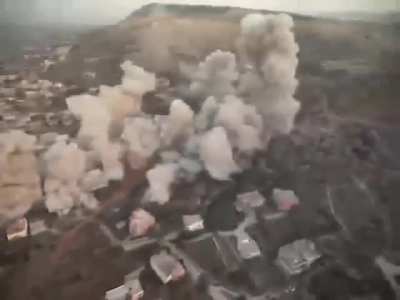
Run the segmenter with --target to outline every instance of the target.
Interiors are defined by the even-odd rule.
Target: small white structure
[[[258,245],[255,240],[245,233],[239,236],[238,239],[237,245],[240,256],[245,260],[250,259],[261,256],[261,251]]]
[[[277,264],[288,276],[300,274],[309,268],[311,264],[321,257],[321,254],[317,250],[314,243],[310,240],[302,239],[281,247],[279,250],[277,261]]]
[[[135,279],[131,281],[124,284],[129,288],[130,294],[130,300],[136,300],[141,299],[144,295],[144,291],[142,286],[139,280],[137,279]]]
[[[118,287],[113,289],[106,292],[105,299],[108,300],[126,300],[127,296],[128,296],[129,290],[125,285],[122,285]]]
[[[160,254],[153,255],[150,260],[150,264],[152,268],[157,275],[165,285],[171,281],[176,281],[180,279],[185,276],[186,272],[184,268],[180,262],[174,257],[170,255],[165,252],[161,252]]]
[[[237,211],[241,212],[245,212],[255,208],[260,207],[264,204],[266,200],[263,195],[262,195],[256,190],[254,191],[245,193],[237,195],[237,199],[235,202],[235,207]]]
[[[199,215],[185,215],[181,218],[183,218],[183,223],[186,231],[192,232],[204,230],[204,222],[203,218]]]

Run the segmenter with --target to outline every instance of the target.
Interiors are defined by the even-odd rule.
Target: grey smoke
[[[295,76],[298,63],[297,55],[299,48],[295,40],[293,32],[293,19],[288,15],[283,14],[275,15],[252,14],[245,17],[241,23],[241,35],[238,42],[240,62],[243,72],[240,77],[239,92],[247,101],[253,103],[264,117],[265,124],[265,129],[264,136],[269,137],[275,134],[286,134],[290,132],[293,127],[295,117],[300,108],[300,104],[294,97],[298,82]]]
[[[239,172],[240,170],[239,166],[235,162],[233,158],[233,154],[232,147],[228,139],[226,131],[223,127],[215,127],[204,134],[201,139],[200,144],[200,157],[204,163],[206,168],[210,175],[212,177],[218,180],[228,180],[232,174]]]
[[[218,50],[211,54],[193,70],[191,89],[200,94],[204,102],[197,115],[184,100],[173,100],[168,116],[151,116],[141,112],[142,94],[155,89],[156,76],[129,62],[120,65],[124,72],[121,84],[114,86],[101,86],[99,96],[83,95],[71,97],[66,100],[69,110],[81,120],[81,127],[77,137],[71,142],[61,138],[49,149],[44,158],[47,171],[44,175],[46,203],[49,210],[65,213],[78,204],[93,210],[98,204],[90,189],[100,186],[111,180],[121,180],[124,175],[123,162],[128,161],[133,168],[142,168],[153,160],[157,164],[147,172],[149,188],[145,199],[163,204],[171,199],[173,186],[183,181],[194,180],[199,173],[206,172],[215,180],[230,180],[231,176],[251,166],[251,155],[266,148],[266,139],[276,134],[286,134],[293,128],[295,116],[301,105],[293,96],[297,85],[296,75],[298,47],[294,39],[292,18],[285,15],[248,15],[242,20],[237,55]],[[4,135],[0,142],[5,150],[0,160],[3,166],[11,163],[8,153],[16,147]],[[37,140],[22,135],[22,144],[31,147]],[[121,134],[109,135],[117,122],[121,127]],[[86,142],[84,148],[82,140]]]
[[[205,61],[200,63],[196,72],[192,76],[192,82],[190,88],[191,91],[194,95],[203,97],[208,96],[213,96],[220,99],[227,95],[235,94],[234,82],[239,78],[239,74],[237,70],[235,54],[218,50],[206,57]]]

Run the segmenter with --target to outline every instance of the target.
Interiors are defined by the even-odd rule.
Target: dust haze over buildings
[[[332,2],[313,0],[267,0],[263,1],[255,0],[178,0],[171,1],[165,0],[154,1],[142,0],[137,1],[123,0],[112,1],[100,0],[0,0],[0,21],[4,21],[16,23],[47,23],[70,24],[86,24],[97,25],[112,24],[117,22],[127,16],[134,10],[144,5],[155,2],[163,4],[179,4],[192,5],[200,4],[214,6],[231,6],[260,9],[277,10],[282,11],[308,13],[320,13],[343,12],[351,11],[369,13],[378,13],[399,10],[399,0],[354,0],[350,1],[340,0]]]

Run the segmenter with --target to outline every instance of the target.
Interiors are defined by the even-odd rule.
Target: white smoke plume
[[[98,157],[98,161],[100,161],[102,165],[103,170],[108,180],[121,180],[124,175],[124,168],[121,159],[123,155],[123,149],[121,144],[116,142],[112,143],[106,140],[96,140],[93,145],[96,150]]]
[[[58,139],[44,155],[45,170],[44,179],[45,202],[49,210],[62,214],[79,204],[91,209],[98,207],[92,192],[97,189],[103,187],[111,180],[121,180],[125,174],[123,162],[128,161],[132,168],[143,168],[150,159],[158,159],[156,166],[147,172],[149,187],[146,199],[163,205],[170,200],[174,184],[195,179],[197,175],[205,170],[215,180],[229,180],[231,176],[245,168],[241,159],[262,150],[271,136],[290,132],[301,104],[293,97],[297,86],[296,72],[298,47],[294,39],[292,18],[286,15],[267,15],[253,14],[243,18],[237,46],[237,55],[219,50],[212,53],[192,71],[189,77],[192,81],[189,88],[192,93],[204,101],[198,115],[182,100],[172,101],[169,116],[145,116],[141,110],[143,94],[156,88],[156,76],[127,61],[120,66],[124,73],[120,86],[100,86],[99,96],[83,95],[66,98],[69,110],[80,119],[81,124],[76,143],[69,143],[64,139]],[[18,132],[8,136],[0,135],[0,167],[10,170],[10,161],[19,150],[28,155],[27,161],[35,164],[33,152],[36,146],[36,139]],[[6,197],[17,193],[16,203],[28,195],[25,191],[4,190],[0,184],[0,192]],[[35,165],[33,177],[39,172]],[[21,210],[29,209],[31,202]],[[153,44],[155,37],[149,37]]]
[[[138,169],[144,166],[144,164],[149,158],[153,156],[156,151],[160,148],[161,144],[160,134],[160,130],[155,121],[149,117],[137,117],[133,118],[127,118],[125,121],[124,130],[122,134],[122,138],[128,145],[127,153],[128,161],[133,169]]]
[[[228,52],[224,52],[220,50],[216,50],[216,51],[207,56],[204,62],[201,62],[198,67],[196,72],[192,76],[192,81],[190,89],[193,94],[197,96],[213,96],[220,99],[227,95],[235,94],[234,82],[238,80],[239,76],[237,69],[235,54]]]
[[[106,176],[102,170],[98,169],[92,169],[85,173],[83,177],[82,177],[80,181],[80,185],[83,191],[89,193],[108,186],[109,182],[108,178]],[[88,168],[88,164],[86,164],[87,166]]]
[[[147,172],[147,177],[149,184],[149,190],[147,194],[147,200],[151,202],[156,202],[162,205],[166,203],[170,200],[171,192],[171,186],[176,180],[178,169],[178,165],[174,163],[158,164],[152,169]]]
[[[66,101],[68,108],[76,117],[80,119],[80,129],[78,134],[78,138],[82,140],[90,142],[95,139],[108,140],[108,135],[111,118],[110,112],[107,108],[97,97],[89,95],[81,95],[77,96],[73,96],[66,99]]]
[[[47,176],[59,179],[60,181],[71,182],[76,183],[85,171],[86,167],[86,159],[85,152],[80,149],[77,144],[73,143],[68,144],[64,141],[60,141],[52,145],[49,149],[44,155],[44,159],[47,163],[47,169],[46,170]]]
[[[138,113],[141,111],[142,99],[144,94],[155,89],[156,85],[156,78],[154,74],[147,72],[140,67],[136,66],[131,61],[126,61],[120,65],[124,73],[121,85],[111,87],[109,86],[100,86],[99,94],[98,96],[99,100],[105,104],[110,114],[112,121],[120,125],[122,120],[130,114]]]
[[[80,149],[76,143],[68,143],[64,140],[59,140],[54,144],[44,153],[43,158],[46,166],[44,186],[45,198],[45,202],[47,209],[51,212],[55,212],[60,215],[67,214],[74,206],[82,206],[90,209],[94,209],[98,207],[98,203],[92,192],[98,189],[108,186],[110,178],[110,173],[108,169],[101,170],[99,169],[91,169],[91,165],[90,161],[91,157],[90,152],[86,152]]]
[[[46,208],[51,212],[56,212],[59,214],[66,214],[74,207],[81,195],[80,189],[78,185],[79,180],[83,177],[86,167],[86,159],[85,152],[79,149],[78,145],[74,143],[67,144],[65,141],[59,141],[50,147],[43,156],[43,158],[46,163],[46,177],[44,185],[45,199]]]
[[[192,110],[184,101],[177,99],[172,102],[170,106],[170,112],[168,117],[162,129],[161,136],[163,141],[166,146],[169,146],[174,144],[185,139],[192,134],[193,130],[193,123],[194,113]]]
[[[227,96],[224,101],[220,106],[219,110],[215,118],[215,123],[224,127],[228,133],[232,146],[242,152],[251,153],[262,148],[261,136],[263,128],[263,121],[261,115],[256,110],[254,106],[247,105],[239,98],[232,96]]]
[[[142,68],[135,65],[130,61],[126,61],[120,65],[124,72],[124,76],[122,80],[122,87],[124,91],[132,95],[136,96],[140,98],[146,93],[155,89],[156,85],[156,76],[152,73],[147,72]]]
[[[186,123],[181,120],[190,115],[183,102],[179,102],[179,111],[177,103],[171,105],[171,112],[162,131],[162,138],[167,146],[172,146],[177,136],[185,137],[185,152],[175,160],[167,159],[167,154],[163,155],[166,169],[173,164],[175,176],[168,176],[174,181],[180,179],[176,174],[177,170],[196,176],[204,167],[213,178],[219,180],[228,180],[232,174],[240,171],[242,162],[235,161],[234,152],[252,154],[256,151],[262,150],[269,138],[275,134],[286,134],[292,129],[295,116],[301,105],[293,97],[297,84],[295,76],[297,65],[297,56],[298,48],[292,31],[293,21],[288,15],[260,15],[256,14],[245,17],[241,23],[241,32],[238,43],[239,51],[238,65],[234,54],[218,50],[210,54],[189,76],[192,80],[190,87],[192,94],[206,98],[199,113],[194,117],[194,133],[189,136],[193,117],[187,117]],[[168,185],[162,184],[165,193],[172,182],[168,180]],[[150,185],[154,186],[154,176]]]
[[[251,14],[242,19],[241,26],[241,34],[238,42],[240,62],[241,68],[244,70],[240,77],[239,84],[239,93],[249,102],[253,103],[264,117],[265,125],[265,130],[264,134],[267,138],[274,134],[286,134],[290,132],[293,127],[295,117],[301,105],[293,96],[295,92],[298,82],[295,76],[298,62],[297,54],[299,50],[292,31],[293,21],[291,17],[285,14],[275,15],[271,15]]]
[[[216,99],[216,98],[211,96],[206,99],[203,103],[200,112],[196,115],[195,122],[195,126],[198,131],[202,132],[207,130],[210,129],[213,124],[214,120],[219,108],[219,105]]]
[[[147,92],[155,89],[156,83],[155,75],[147,72],[127,61],[120,65],[124,72],[122,80],[122,84],[113,87],[107,86],[101,86],[99,92],[98,96],[83,95],[70,97],[66,100],[69,110],[78,117],[80,118],[82,123],[80,135],[84,133],[95,137],[99,134],[108,135],[109,128],[96,134],[96,125],[100,128],[109,127],[111,121],[117,121],[121,122],[127,115],[141,112],[141,104],[143,95]]]
[[[30,152],[35,150],[37,139],[35,136],[29,135],[19,130],[12,130],[12,131],[0,134],[0,152],[2,156],[4,156],[13,152]]]
[[[113,121],[114,125],[116,124],[120,125],[121,120],[122,120],[127,116],[132,113],[136,113],[140,112],[141,101],[139,97],[129,95],[125,93],[121,85],[117,86],[108,86],[102,85],[99,89],[99,93],[97,97],[98,102],[105,106],[110,116],[111,121]]]
[[[207,170],[213,178],[220,180],[228,180],[232,174],[240,171],[240,169],[235,162],[233,158],[233,153],[232,148],[227,136],[225,129],[222,127],[215,127],[209,131],[204,134],[201,139],[200,144],[200,156],[205,165]]]
[[[154,74],[149,73],[127,61],[120,65],[124,72],[122,80],[122,84],[113,87],[105,86],[100,86],[99,96],[83,95],[70,97],[66,99],[67,104],[70,111],[81,120],[81,127],[79,133],[79,138],[87,143],[88,148],[95,151],[97,159],[101,162],[106,175],[109,180],[121,180],[125,171],[120,161],[123,150],[120,144],[110,141],[110,132],[114,132],[112,126],[117,125],[123,126],[124,119],[130,114],[140,113],[141,109],[141,103],[143,94],[154,89],[156,84],[156,79]]]
[[[21,131],[14,130],[9,132],[0,134],[0,226],[4,222],[12,221],[12,219],[21,217],[37,202],[41,199],[42,193],[40,185],[39,164],[34,152],[36,145],[36,137],[26,134]]]

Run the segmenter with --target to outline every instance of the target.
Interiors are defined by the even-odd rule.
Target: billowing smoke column
[[[193,95],[205,99],[199,113],[194,118],[194,130],[192,136],[182,135],[186,138],[186,147],[179,160],[185,159],[198,160],[198,166],[203,166],[210,176],[218,180],[229,180],[231,175],[241,171],[244,167],[234,157],[242,155],[250,155],[266,147],[270,138],[276,134],[286,134],[290,132],[300,105],[294,98],[297,82],[295,75],[298,62],[297,55],[299,49],[292,32],[293,22],[291,17],[287,15],[267,15],[253,14],[245,17],[241,23],[241,32],[238,42],[238,58],[232,53],[218,50],[208,56],[189,77],[192,81],[189,89]],[[169,179],[162,187],[164,197],[159,199],[160,204],[169,200],[164,196],[172,183]],[[169,172],[168,178],[175,176],[174,180],[178,179],[179,172],[174,164],[174,172]],[[158,184],[163,181],[158,181],[156,188],[150,181],[150,190],[161,190]],[[190,122],[187,118],[186,130],[191,130]],[[183,127],[176,131],[183,134]],[[154,169],[158,175],[159,165]],[[172,122],[171,114],[167,122]],[[171,165],[167,165],[169,170],[173,169]]]
[[[200,146],[200,158],[204,161],[206,169],[213,178],[220,180],[228,180],[231,174],[238,172],[240,169],[236,164],[233,158],[233,153],[232,148],[227,136],[225,129],[222,127],[215,127],[204,134],[201,139]]]
[[[142,97],[145,93],[154,89],[156,81],[155,75],[147,72],[127,61],[120,66],[124,72],[121,84],[113,87],[101,85],[98,96],[84,95],[70,97],[66,99],[69,110],[80,119],[81,124],[76,143],[63,141],[59,141],[50,147],[43,157],[46,167],[46,176],[44,188],[46,205],[49,211],[64,214],[69,212],[74,206],[79,205],[92,209],[97,208],[97,202],[92,193],[96,189],[106,186],[110,180],[121,180],[124,175],[124,167],[122,161],[122,156],[126,155],[133,168],[142,167],[142,163],[152,156],[159,146],[159,133],[153,126],[153,121],[148,118],[136,119],[126,119],[127,115],[140,113]],[[115,138],[111,135],[119,127],[123,128],[122,141],[119,135]],[[127,151],[122,143],[126,142]]]
[[[60,214],[65,214],[77,204],[78,200],[81,196],[80,190],[77,182],[83,177],[86,165],[86,157],[84,151],[80,150],[77,144],[73,143],[68,144],[64,141],[59,141],[50,147],[48,151],[44,155],[44,159],[46,163],[46,178],[44,184],[44,189],[46,197],[45,202],[46,206],[50,212],[56,212]]]
[[[161,145],[160,130],[155,121],[149,117],[137,117],[135,118],[126,118],[125,123],[124,130],[122,134],[122,138],[127,144],[127,159],[131,168],[136,169],[142,168],[148,159],[152,157]]]
[[[173,101],[168,116],[153,116],[144,114],[141,110],[142,96],[147,92],[155,89],[156,77],[128,61],[120,65],[124,72],[121,84],[113,87],[101,86],[98,96],[84,95],[71,97],[66,100],[69,110],[81,120],[81,127],[75,140],[58,140],[46,153],[42,159],[45,165],[44,179],[45,201],[48,209],[60,214],[67,213],[73,206],[80,205],[93,210],[98,205],[92,193],[96,189],[106,186],[110,180],[120,180],[124,175],[123,163],[127,162],[133,170],[143,168],[151,160],[157,164],[147,172],[149,187],[144,200],[165,204],[170,200],[172,186],[181,181],[195,180],[199,173],[206,172],[215,180],[230,180],[231,176],[250,166],[248,158],[267,147],[269,138],[276,134],[288,134],[292,128],[300,105],[293,97],[298,82],[295,77],[298,48],[292,31],[293,21],[289,15],[263,15],[255,14],[246,16],[241,23],[241,33],[238,39],[238,55],[218,50],[210,54],[190,75],[191,82],[188,88],[193,95],[204,102],[197,115],[187,103],[178,99]],[[3,166],[8,164],[9,155],[2,155],[0,162]],[[5,148],[4,153],[13,152]]]
[[[42,195],[40,184],[39,168],[38,161],[34,153],[36,146],[36,137],[28,135],[21,131],[10,131],[9,133],[0,133],[0,225],[4,222],[23,215],[37,202],[41,199]]]
[[[300,103],[293,98],[298,82],[295,76],[298,62],[297,54],[299,50],[292,31],[293,25],[293,21],[291,17],[285,14],[275,15],[269,15],[251,14],[242,19],[241,26],[241,35],[238,42],[240,63],[243,72],[240,76],[238,91],[247,101],[254,104],[263,116],[265,124],[265,137],[269,137],[274,134],[286,134],[290,132],[293,127],[295,117],[300,108]]]
[[[156,82],[155,75],[147,72],[129,62],[125,62],[120,66],[124,72],[122,84],[114,87],[104,86],[100,86],[99,96],[83,95],[70,97],[66,101],[70,111],[81,120],[81,127],[78,136],[79,140],[89,148],[95,151],[97,158],[101,163],[108,179],[113,180],[120,180],[123,176],[123,167],[120,161],[122,153],[121,145],[117,142],[110,141],[110,133],[114,132],[115,127],[122,127],[124,118],[131,114],[138,114],[141,110],[141,105],[142,97],[145,93],[154,89]]]
[[[192,80],[190,87],[191,92],[196,95],[204,97],[207,96],[213,96],[219,99],[223,98],[225,95],[234,94],[235,90],[234,83],[238,80],[239,76],[237,68],[235,56],[233,53],[217,50],[208,56],[205,61],[200,63],[194,74],[190,76]]]
[[[178,170],[178,165],[173,163],[167,163],[163,164],[157,165],[152,169],[147,172],[147,178],[149,182],[150,188],[147,194],[147,200],[151,202],[157,202],[160,204],[164,204],[169,201],[170,197],[170,193],[171,185],[175,182],[176,178],[176,174]]]
[[[257,111],[255,107],[250,105],[246,105],[241,99],[233,96],[226,96],[224,101],[220,106],[219,110],[215,118],[215,123],[223,126],[231,137],[230,139],[233,147],[242,152],[247,152],[251,153],[257,150],[262,150],[261,134],[263,129],[263,120],[261,115]]]
[[[163,141],[166,146],[170,146],[185,140],[192,134],[193,124],[193,119],[194,113],[190,107],[186,103],[181,100],[177,99],[172,102],[170,108],[170,112],[168,117],[163,127],[162,126],[161,136]]]

